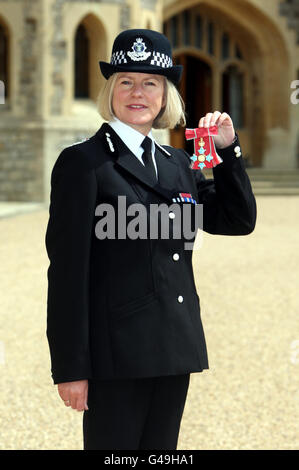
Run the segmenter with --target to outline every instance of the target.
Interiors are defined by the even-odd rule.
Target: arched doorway
[[[86,29],[84,25],[80,24],[77,29],[75,39],[75,69],[74,73],[75,83],[75,98],[89,98],[89,41]]]
[[[7,29],[0,19],[0,81],[2,81],[4,85],[5,95],[6,99],[9,95],[9,38]]]
[[[74,86],[75,92],[75,98],[89,98],[89,40],[86,28],[84,24],[80,24],[76,31],[75,40],[75,63],[74,78],[75,82]]]
[[[178,54],[175,58],[175,63],[183,65],[184,69],[182,79],[179,88],[180,93],[186,105],[186,128],[192,128],[197,127],[198,123],[199,117],[204,115],[211,110],[212,104],[212,71],[210,66],[198,57],[188,54]],[[185,142],[184,131],[181,127],[171,132],[171,144],[181,148],[185,148],[191,155],[193,151],[193,142],[191,141]],[[196,88],[194,85],[196,82]]]
[[[246,155],[249,164],[260,164],[262,153],[253,142],[252,136],[253,130],[249,126],[252,111],[247,104],[252,94],[250,75],[251,71],[251,56],[248,51],[245,35],[242,41],[232,27],[226,23],[216,10],[210,8],[205,4],[200,4],[189,9],[181,11],[164,21],[164,33],[170,39],[173,49],[175,63],[181,63],[184,67],[183,78],[179,88],[186,105],[187,121],[187,127],[197,127],[199,119],[207,113],[217,110],[231,115],[237,131],[242,140],[243,155]],[[189,153],[193,151],[193,142],[186,142],[183,129],[178,129],[171,132],[171,144],[185,148]]]
[[[217,15],[204,5],[199,5],[188,10],[184,10],[168,19],[164,24],[164,32],[171,41],[174,53],[174,62],[184,65],[184,71],[182,81],[179,87],[182,97],[186,105],[187,127],[197,127],[199,119],[207,113],[217,110],[230,114],[238,131],[243,135],[243,142],[249,142],[247,109],[245,105],[245,97],[249,94],[248,85],[249,65],[243,53],[244,45],[239,43],[238,38],[233,36],[223,23],[219,24]],[[171,144],[185,148],[188,152],[193,151],[193,142],[185,142],[183,129],[177,129],[171,132]]]
[[[106,60],[106,34],[102,22],[93,14],[88,14],[77,24],[74,30],[73,49],[73,97],[76,99],[89,99],[96,101],[98,94],[103,82],[103,79],[99,71],[99,60]]]
[[[181,56],[192,55],[210,66],[212,87],[211,92],[211,110],[227,111],[231,115],[242,144],[242,153],[248,164],[255,167],[264,166],[270,167],[278,158],[277,144],[273,138],[282,129],[286,137],[290,130],[289,119],[289,98],[286,94],[289,90],[288,75],[290,58],[281,32],[261,8],[246,1],[246,15],[244,15],[244,6],[233,0],[208,2],[204,0],[195,0],[187,3],[193,5],[186,9],[185,2],[172,1],[168,2],[164,9],[164,20],[163,27],[164,33],[169,39],[172,45],[174,56],[181,60]],[[179,135],[178,131],[172,131],[171,140],[174,144]],[[186,149],[186,144],[180,136],[180,142]],[[187,104],[187,114],[191,105]],[[192,85],[197,87],[197,83],[193,81]],[[182,85],[182,94],[186,84]],[[284,69],[288,73],[281,73]]]

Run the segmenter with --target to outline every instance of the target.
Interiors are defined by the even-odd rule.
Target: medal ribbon
[[[187,129],[185,131],[185,136],[186,140],[194,140],[194,154],[191,158],[192,161],[191,168],[194,169],[212,168],[216,166],[223,161],[217,153],[214,142],[213,136],[218,135],[218,126],[215,125],[208,128],[201,127],[203,128]]]

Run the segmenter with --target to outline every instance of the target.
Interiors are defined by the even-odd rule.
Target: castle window
[[[173,48],[178,47],[178,18],[179,17],[175,16],[171,18],[170,23],[170,40]]]
[[[190,35],[191,31],[190,10],[185,10],[183,13],[183,41],[184,45],[190,45],[191,41],[190,40]]]
[[[200,50],[202,47],[202,40],[203,36],[202,25],[202,19],[200,15],[197,15],[195,21],[195,47],[199,48]]]
[[[212,55],[214,54],[214,26],[212,22],[209,22],[208,25],[208,53]]]
[[[168,37],[173,46],[175,63],[183,65],[183,76],[179,86],[180,93],[186,105],[187,126],[196,126],[196,115],[202,116],[215,106],[230,115],[237,129],[246,129],[246,111],[245,100],[248,90],[248,68],[241,49],[242,42],[237,42],[237,38],[233,31],[228,30],[229,25],[222,21],[220,22],[204,8],[196,7],[184,10],[166,20],[164,24],[164,32]],[[187,147],[183,135],[176,129],[172,134],[173,143]]]
[[[223,103],[223,111],[228,113],[231,117],[234,123],[236,128],[240,128],[244,127],[244,111],[243,107],[244,99],[244,84],[243,75],[236,66],[229,66],[226,70],[223,75],[222,85]]]
[[[228,59],[230,54],[229,53],[229,49],[230,45],[229,36],[227,33],[223,33],[222,35],[221,48],[221,55],[223,60]]]

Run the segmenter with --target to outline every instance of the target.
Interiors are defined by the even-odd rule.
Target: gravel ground
[[[209,353],[210,371],[192,375],[177,449],[299,449],[298,428],[299,394],[299,330],[298,326],[299,298],[298,290],[299,270],[299,197],[259,197],[258,202],[258,218],[256,230],[247,237],[228,237],[204,235],[202,248],[194,253],[194,266]],[[65,407],[59,398],[51,379],[48,346],[45,335],[46,309],[46,273],[48,261],[44,245],[44,237],[48,216],[46,209],[0,219],[0,375],[0,449],[82,449],[82,414]]]

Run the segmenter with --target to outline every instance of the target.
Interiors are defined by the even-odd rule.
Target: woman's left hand
[[[221,113],[218,111],[212,113],[208,113],[203,117],[199,121],[198,127],[209,127],[214,125],[218,125],[218,135],[214,137],[215,146],[220,149],[227,147],[232,144],[235,137],[235,132],[232,120],[230,116],[226,113]]]

